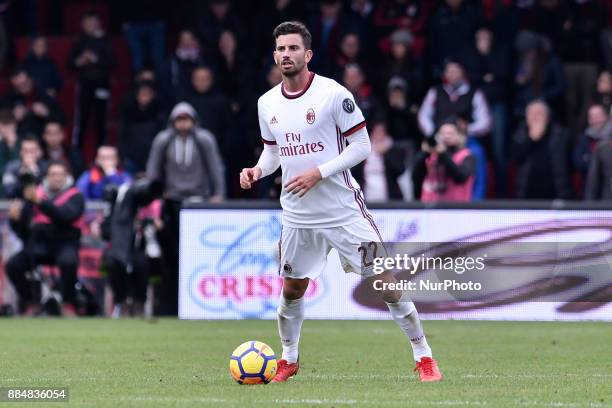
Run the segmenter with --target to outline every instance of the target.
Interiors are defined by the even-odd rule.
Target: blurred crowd
[[[209,193],[216,198],[273,198],[279,195],[278,179],[265,180],[255,191],[243,192],[237,186],[239,169],[253,164],[260,150],[256,98],[282,79],[273,63],[271,30],[279,23],[293,18],[306,22],[313,35],[314,58],[309,67],[316,73],[334,78],[353,93],[368,122],[373,144],[373,155],[356,171],[368,201],[409,200],[477,200],[487,198],[562,199],[602,199],[611,196],[609,140],[612,134],[610,111],[612,100],[612,5],[604,0],[309,0],[273,0],[257,2],[234,0],[184,1],[140,0],[106,2],[104,19],[97,11],[84,12],[80,20],[82,35],[75,36],[65,63],[78,82],[73,101],[75,115],[69,127],[58,96],[64,79],[48,50],[48,38],[38,33],[42,24],[46,33],[62,35],[61,11],[71,0],[48,0],[44,11],[36,1],[0,1],[0,35],[6,39],[0,53],[10,87],[0,98],[0,169],[2,173],[1,197],[12,198],[18,194],[20,174],[29,173],[40,179],[49,160],[64,160],[86,199],[100,199],[100,184],[121,182],[145,174],[154,140],[168,125],[169,112],[180,102],[190,103],[197,126],[211,133],[220,157],[219,169],[204,169],[206,182],[222,176],[224,187]],[[132,86],[123,96],[111,95],[114,67],[127,64],[132,68]],[[118,156],[118,165],[104,168],[97,157],[90,163],[83,159],[84,146],[106,146]],[[30,36],[30,52],[21,61],[11,57],[11,38],[20,35]],[[108,136],[109,102],[121,100],[119,131],[113,141]],[[111,42],[113,36],[124,36],[132,60],[118,60]],[[449,125],[458,137],[445,137],[442,124]]]
[[[24,245],[6,261],[6,271],[19,297],[19,312],[36,314],[41,302],[30,283],[41,281],[31,274],[41,265],[54,265],[60,270],[59,297],[63,315],[74,315],[80,293],[76,279],[85,201],[102,199],[110,204],[110,212],[86,228],[108,243],[102,258],[114,296],[114,316],[125,315],[128,302],[136,315],[142,315],[150,273],[161,274],[162,313],[176,314],[178,286],[178,213],[185,201],[216,202],[234,198],[277,198],[280,192],[280,177],[269,177],[247,192],[238,187],[239,170],[253,165],[262,150],[256,110],[258,96],[282,81],[272,58],[272,28],[284,20],[305,21],[313,36],[314,57],[309,68],[316,73],[333,78],[352,92],[367,121],[373,149],[368,159],[352,170],[370,203],[403,200],[467,202],[489,198],[606,200],[612,198],[612,3],[604,0],[272,0],[253,2],[245,0],[132,0],[128,1],[0,0],[0,85],[7,89],[0,95],[0,199],[11,199],[8,212],[12,229]],[[92,6],[78,15],[79,35],[65,34],[64,11],[78,3]],[[69,36],[70,48],[62,51],[65,61],[50,52],[49,41]],[[22,58],[16,58],[15,43],[27,37],[29,52]],[[62,89],[67,81],[76,81],[76,92],[65,99]],[[111,110],[118,111],[118,130],[114,135],[109,129]],[[129,53],[123,59],[116,51],[116,39],[128,45]],[[129,78],[117,78],[118,67],[129,67]],[[129,88],[117,95],[117,81],[129,81]]]

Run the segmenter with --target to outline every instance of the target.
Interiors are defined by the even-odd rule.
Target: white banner
[[[185,319],[276,319],[276,309],[282,286],[282,279],[278,273],[278,244],[281,228],[281,211],[252,209],[186,209],[181,211],[179,317]],[[612,238],[612,211],[499,210],[430,210],[382,209],[371,211],[385,241],[392,242],[606,242]],[[332,250],[326,269],[318,280],[312,282],[306,294],[306,317],[317,319],[388,319],[388,313],[383,303],[367,301],[360,298],[358,288],[362,280],[356,274],[345,274],[341,267],[337,254]],[[451,308],[434,312],[421,311],[424,319],[559,320],[612,320],[612,304],[605,303],[573,305],[563,302],[536,302],[524,299],[502,304],[483,307]],[[612,281],[608,290],[612,290]]]

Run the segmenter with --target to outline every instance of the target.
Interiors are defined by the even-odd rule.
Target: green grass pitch
[[[300,347],[302,367],[300,373],[286,384],[240,386],[232,381],[228,369],[230,352],[241,342],[254,339],[266,342],[280,355],[275,321],[249,321],[109,320],[12,319],[0,321],[0,387],[69,387],[70,399],[66,404],[0,403],[0,407],[52,406],[97,407],[374,407],[612,407],[612,325],[603,323],[578,323],[425,321],[426,331],[445,378],[441,383],[420,384],[416,379],[407,341],[392,321],[305,321]]]

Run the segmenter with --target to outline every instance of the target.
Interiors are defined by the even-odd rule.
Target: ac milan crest
[[[283,267],[284,272],[288,274],[290,274],[292,271],[292,266],[287,262],[286,262]]]
[[[315,113],[313,109],[311,108],[309,108],[306,115],[306,119],[308,124],[313,124],[315,120]]]

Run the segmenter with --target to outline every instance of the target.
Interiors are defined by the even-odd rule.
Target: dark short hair
[[[209,65],[204,64],[200,64],[193,68],[192,72],[194,72],[197,70],[206,70],[210,72],[210,73],[214,75],[214,71],[212,67]]]
[[[30,75],[29,73],[24,66],[19,66],[15,68],[10,72],[10,78],[13,78],[21,74],[24,74],[30,77]]]
[[[536,98],[528,102],[525,107],[525,114],[527,111],[531,106],[539,104],[544,106],[549,118],[553,117],[552,116],[552,112],[550,106],[544,99],[540,98]]]
[[[447,58],[446,60],[445,58],[443,65],[444,69],[446,69],[450,64],[458,65],[463,72],[465,73],[465,67],[463,63],[457,59],[455,59]]]
[[[16,123],[16,121],[13,114],[11,110],[7,108],[3,109],[0,109],[0,123],[5,124],[12,124]]]
[[[467,122],[463,116],[457,115],[452,115],[445,118],[440,122],[438,126],[437,131],[444,125],[452,125],[457,131],[459,133],[465,136],[467,130],[465,126]]]
[[[55,159],[50,161],[49,162],[47,165],[45,174],[48,174],[49,169],[53,166],[59,166],[63,167],[67,174],[68,172],[69,174],[69,169],[67,163],[64,161]]]
[[[89,18],[94,18],[100,20],[101,20],[100,14],[97,11],[93,10],[88,10],[81,15],[81,21],[82,21]]]
[[[62,122],[59,120],[55,118],[51,119],[45,123],[44,130],[46,130],[49,125],[55,125],[59,126],[62,131],[64,131],[64,127]]]
[[[601,109],[608,115],[609,113],[604,104],[600,102],[594,102],[588,105],[588,107],[587,112],[596,107]]]
[[[22,138],[20,144],[22,145],[26,142],[32,142],[36,143],[40,148],[41,144],[39,139],[35,134],[31,133],[28,133]]]
[[[273,34],[273,38],[276,40],[279,36],[283,35],[294,34],[298,34],[301,36],[306,50],[311,49],[312,43],[312,35],[304,24],[298,21],[288,21],[280,24],[274,29]]]

